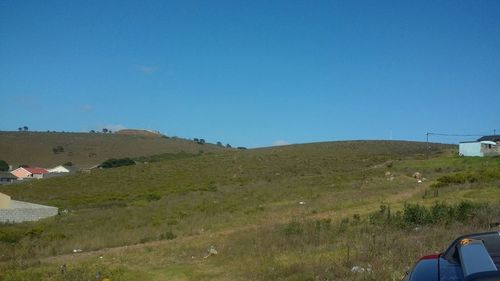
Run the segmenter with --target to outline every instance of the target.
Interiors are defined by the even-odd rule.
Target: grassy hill
[[[35,223],[0,226],[0,280],[95,280],[96,273],[114,280],[398,280],[419,255],[441,250],[456,236],[466,232],[488,230],[490,223],[500,219],[500,158],[461,158],[454,155],[455,146],[433,144],[427,160],[426,143],[373,141],[356,141],[307,144],[247,150],[227,150],[216,153],[181,159],[158,158],[156,162],[105,170],[79,175],[35,181],[20,185],[0,187],[0,192],[8,194],[14,199],[56,206],[64,211],[58,216]],[[356,265],[372,269],[371,273],[352,273],[351,268]],[[420,183],[411,175],[418,170],[426,179]],[[218,255],[209,255],[209,248],[217,249]],[[63,274],[60,268],[64,263],[67,267]],[[81,249],[82,253],[74,254],[73,249]]]
[[[161,135],[159,132],[147,130],[135,129],[125,129],[115,132],[115,134],[132,135],[140,136],[153,137],[162,137],[162,133]]]
[[[0,132],[0,158],[6,161],[14,167],[24,164],[35,166],[49,167],[69,162],[81,167],[89,167],[100,163],[109,158],[132,157],[146,156],[164,153],[177,153],[182,151],[196,154],[200,151],[209,152],[217,151],[223,149],[211,144],[200,145],[194,142],[184,139],[160,137],[152,137],[143,135],[123,134],[79,133],[56,133],[34,132]],[[59,146],[65,151],[56,153],[52,150]]]

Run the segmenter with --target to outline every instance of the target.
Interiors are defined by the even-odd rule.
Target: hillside
[[[81,167],[89,167],[100,163],[108,158],[131,157],[147,156],[164,153],[175,153],[183,151],[187,153],[212,152],[223,149],[211,144],[200,145],[185,139],[159,137],[151,137],[138,135],[120,134],[82,133],[56,133],[34,132],[0,132],[0,157],[14,167],[24,164],[35,166],[48,167],[62,164],[70,161],[75,165]],[[54,153],[53,149],[59,146],[65,151]]]
[[[137,129],[123,129],[116,132],[115,133],[115,134],[130,135],[142,136],[149,137],[162,137],[162,136],[159,132],[147,130]]]
[[[230,150],[183,159],[172,159],[66,177],[35,181],[20,185],[0,187],[0,191],[15,199],[56,206],[64,210],[59,216],[34,223],[1,226],[0,234],[0,280],[94,280],[97,271],[113,280],[398,280],[418,256],[443,249],[453,237],[466,232],[487,230],[490,223],[500,219],[500,158],[461,158],[454,155],[455,146],[433,144],[427,160],[425,143],[376,141],[318,143],[246,150]],[[369,275],[353,273],[350,268],[356,265],[373,268]],[[411,175],[418,171],[427,179],[420,183]],[[68,272],[61,273],[59,269],[65,263]],[[218,255],[210,255],[209,248],[216,249]],[[81,249],[82,253],[74,254],[73,249]]]

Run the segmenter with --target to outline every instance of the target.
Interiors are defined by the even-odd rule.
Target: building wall
[[[32,174],[32,177],[38,179],[42,179],[43,178],[43,174]]]
[[[5,209],[10,208],[10,203],[11,199],[10,196],[6,195],[7,194],[0,193],[0,209]]]
[[[481,151],[481,143],[479,142],[469,142],[467,143],[459,143],[459,154],[465,156],[483,156],[482,152]]]
[[[55,207],[40,205],[21,201],[11,200],[11,208],[7,209],[0,209],[0,222],[5,223],[18,223],[28,221],[37,221],[41,219],[50,217],[54,216],[58,214],[58,209]]]
[[[481,149],[482,154],[485,156],[493,156],[500,155],[497,145],[487,144],[482,144]]]

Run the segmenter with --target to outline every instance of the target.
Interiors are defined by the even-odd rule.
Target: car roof
[[[450,262],[456,263],[460,263],[458,255],[457,246],[461,240],[466,239],[478,239],[482,241],[485,247],[497,268],[500,268],[500,231],[495,231],[493,232],[488,232],[471,234],[458,237],[449,247],[443,254],[442,257]]]

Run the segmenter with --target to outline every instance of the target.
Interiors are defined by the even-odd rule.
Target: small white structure
[[[49,173],[69,173],[70,171],[67,167],[60,165],[59,166],[49,169],[48,170]]]
[[[480,156],[478,157],[489,156],[498,155],[497,143],[492,141],[472,141],[470,142],[460,142],[459,145],[459,155],[462,156]]]

